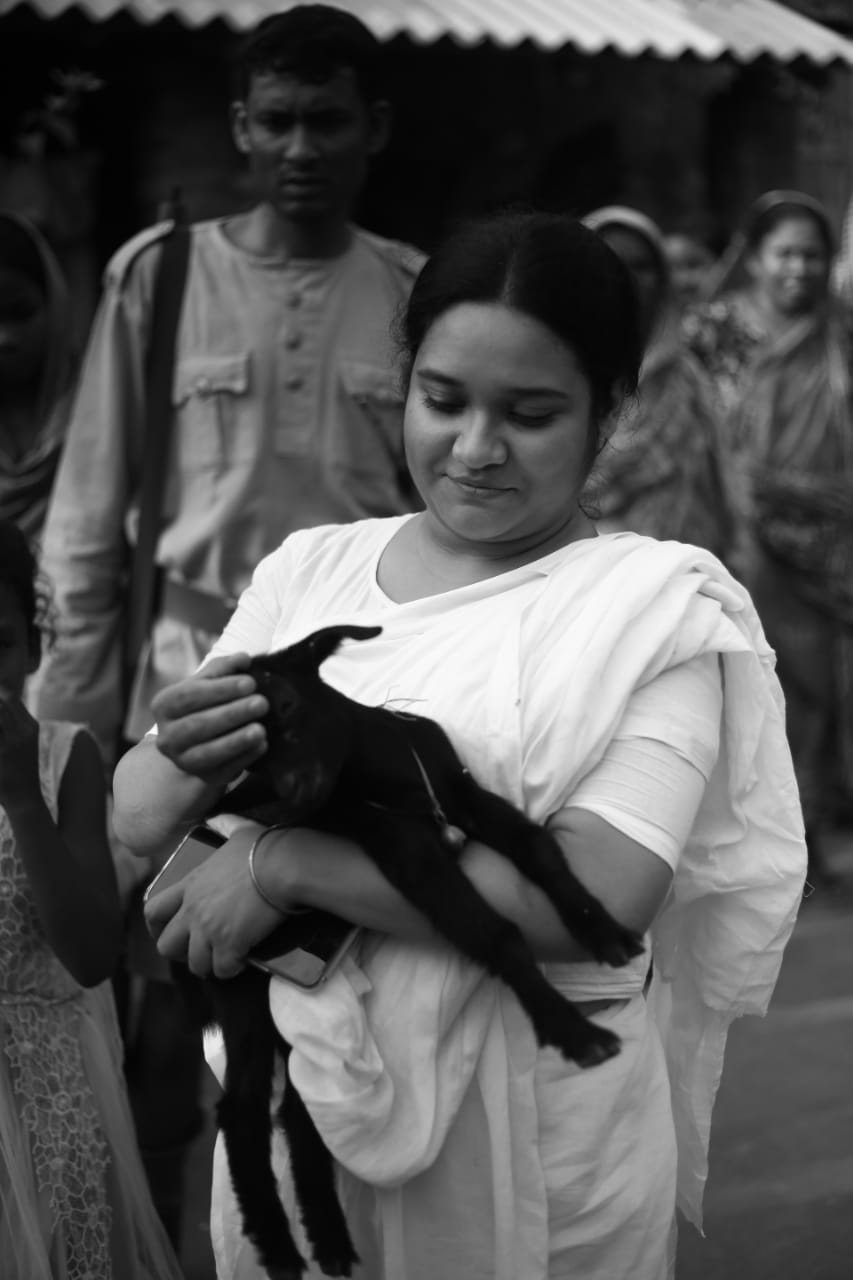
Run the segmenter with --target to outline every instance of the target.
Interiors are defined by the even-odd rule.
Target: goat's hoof
[[[317,1262],[324,1274],[331,1277],[350,1277],[352,1274],[352,1268],[358,1262],[358,1258],[354,1256],[352,1258],[325,1260],[316,1259]]]
[[[608,914],[603,912],[601,917],[585,912],[584,929],[576,931],[575,935],[598,962],[614,967],[621,967],[643,952],[644,948],[643,936],[615,922]]]
[[[555,1047],[568,1060],[583,1068],[595,1067],[620,1053],[621,1042],[618,1036],[606,1029],[586,1020],[567,1026],[564,1018],[561,1025],[558,1029],[551,1024],[547,1029],[540,1025],[537,1029],[537,1036],[541,1044]]]
[[[630,930],[620,930],[620,936],[611,944],[607,944],[603,950],[602,961],[614,967],[619,967],[628,963],[634,958],[642,954],[644,947],[643,938]]]
[[[595,1035],[582,1047],[574,1046],[573,1050],[566,1055],[583,1068],[588,1068],[600,1065],[620,1052],[621,1042],[617,1036],[601,1028],[595,1027]]]
[[[320,1256],[315,1252],[315,1261],[324,1274],[331,1277],[351,1277],[353,1266],[357,1264],[359,1260],[357,1254],[353,1251],[344,1253],[337,1253],[333,1256]]]

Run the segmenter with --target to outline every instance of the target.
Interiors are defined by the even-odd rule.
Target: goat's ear
[[[378,626],[339,625],[327,627],[314,632],[294,647],[294,651],[298,651],[301,657],[303,653],[317,668],[338,649],[344,639],[365,640],[378,636],[383,629]]]

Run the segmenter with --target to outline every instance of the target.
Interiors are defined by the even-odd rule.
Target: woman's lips
[[[496,498],[511,491],[509,486],[499,486],[483,482],[472,478],[447,475],[447,479],[467,495],[488,498]]]

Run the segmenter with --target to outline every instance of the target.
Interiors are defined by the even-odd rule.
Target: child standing
[[[25,682],[39,665],[44,600],[37,585],[35,560],[23,534],[10,522],[0,520],[0,1275],[11,1280],[180,1280],[179,1268],[154,1210],[140,1164],[121,1073],[120,1049],[109,983],[120,949],[121,921],[116,882],[104,824],[105,801],[102,765],[94,740],[79,726],[56,722],[36,723],[21,701]]]

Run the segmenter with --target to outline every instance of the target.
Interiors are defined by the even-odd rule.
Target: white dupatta
[[[666,904],[653,930],[655,973],[649,999],[666,1051],[678,1145],[678,1205],[700,1227],[711,1117],[729,1025],[738,1015],[766,1013],[800,901],[806,866],[804,835],[774,660],[749,597],[712,555],[693,547],[621,534],[598,539],[581,564],[573,564],[570,595],[562,569],[550,576],[534,607],[541,643],[525,716],[548,751],[523,754],[537,797],[529,815],[540,822],[564,803],[577,783],[602,757],[633,691],[670,667],[704,653],[720,654],[724,687],[721,752]],[[349,960],[318,997],[272,979],[269,1005],[283,1035],[293,1046],[289,1071],[328,1147],[344,1170],[371,1189],[382,1230],[385,1274],[405,1280],[404,1225],[414,1206],[406,1204],[407,1184],[435,1163],[455,1137],[469,1084],[476,1078],[482,1103],[480,1140],[491,1159],[492,1233],[483,1280],[543,1280],[547,1274],[548,1226],[543,1174],[538,1157],[534,1075],[538,1046],[512,994],[455,952],[384,938],[358,966]],[[497,764],[478,780],[509,794]],[[209,1061],[221,1070],[221,1047],[209,1044]],[[506,670],[495,677],[512,688],[518,672]],[[503,662],[518,660],[512,644],[503,647]]]

